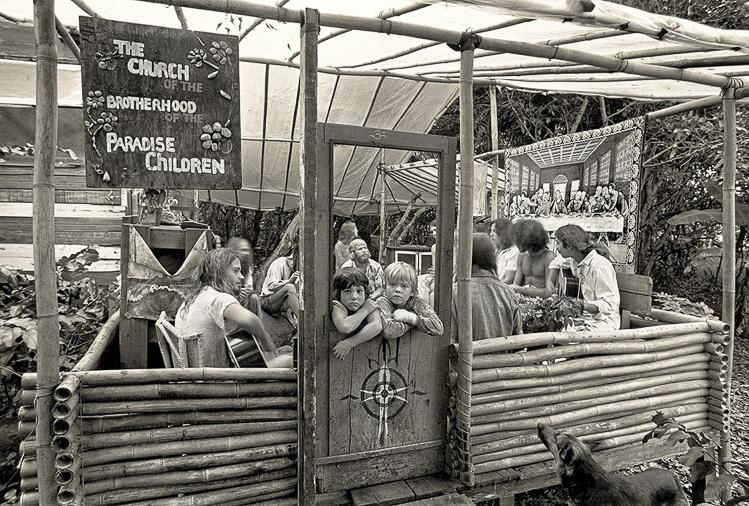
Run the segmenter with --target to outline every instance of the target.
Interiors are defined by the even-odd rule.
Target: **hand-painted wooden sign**
[[[80,17],[83,105],[86,142],[87,187],[119,187],[215,189],[236,189],[241,187],[241,143],[239,98],[238,37],[118,22],[94,18]]]

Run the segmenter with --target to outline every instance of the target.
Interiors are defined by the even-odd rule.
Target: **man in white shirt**
[[[557,250],[561,256],[573,259],[577,264],[575,275],[580,279],[580,288],[584,303],[584,310],[593,316],[585,322],[587,329],[604,330],[618,330],[621,324],[619,311],[620,299],[615,270],[611,262],[596,250],[605,250],[600,244],[592,240],[589,234],[577,225],[565,225],[556,231]]]
[[[299,280],[299,273],[296,269],[298,254],[296,246],[289,256],[282,256],[273,261],[269,267],[264,280],[260,296],[261,306],[264,311],[272,315],[283,314],[294,328],[298,328],[299,298],[296,284]]]
[[[511,231],[512,221],[504,218],[500,218],[491,223],[490,235],[494,243],[496,252],[497,268],[496,275],[502,281],[508,284],[513,282],[517,268],[517,263],[519,251],[513,240]]]

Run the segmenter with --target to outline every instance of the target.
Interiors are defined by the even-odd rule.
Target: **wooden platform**
[[[445,505],[471,505],[475,504],[467,497],[457,492],[458,483],[450,479],[445,475],[440,474],[396,481],[353,490],[328,494],[318,494],[316,498],[316,504],[335,505],[351,504],[356,506],[395,505],[440,506]]]

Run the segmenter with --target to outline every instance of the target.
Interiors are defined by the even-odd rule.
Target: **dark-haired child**
[[[369,296],[371,291],[367,275],[354,267],[346,267],[337,272],[333,280],[334,290],[334,296],[332,313],[331,317],[338,331],[348,336],[337,343],[333,349],[333,353],[337,358],[342,359],[356,346],[365,342],[378,335],[382,329],[381,321],[377,310],[378,306]]]
[[[382,329],[384,337],[388,339],[394,339],[400,337],[413,327],[430,335],[443,335],[443,325],[440,319],[428,303],[419,297],[417,288],[418,284],[416,271],[412,266],[403,262],[394,262],[387,266],[384,272],[385,286],[385,296],[377,300],[382,320]]]

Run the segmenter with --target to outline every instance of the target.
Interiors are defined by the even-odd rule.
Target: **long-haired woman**
[[[195,274],[198,289],[187,298],[177,311],[175,325],[178,330],[189,333],[202,332],[204,341],[205,367],[231,367],[226,334],[238,328],[245,330],[257,338],[266,350],[275,350],[275,346],[259,318],[240,304],[236,297],[243,285],[242,266],[238,255],[229,249],[219,248],[209,252],[198,267]],[[273,360],[273,367],[291,367],[291,357],[282,355]]]
[[[580,279],[580,287],[584,302],[584,310],[592,315],[592,318],[586,321],[586,327],[599,330],[618,330],[620,326],[620,316],[619,312],[620,298],[616,274],[610,259],[609,251],[605,246],[593,240],[590,234],[577,225],[570,224],[561,227],[555,232],[558,253],[565,258],[571,258],[577,263],[575,275]]]

